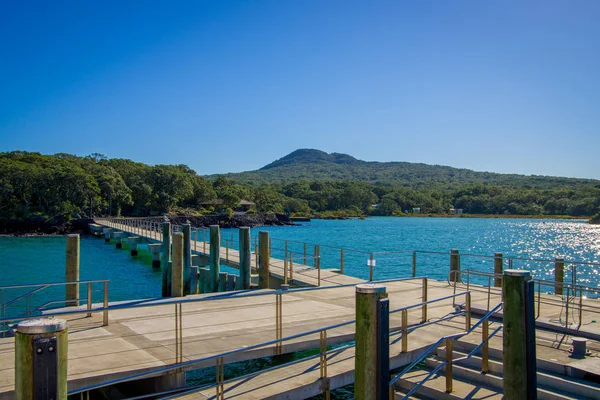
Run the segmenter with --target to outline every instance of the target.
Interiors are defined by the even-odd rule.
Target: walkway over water
[[[102,326],[102,311],[97,311],[87,318],[84,306],[78,315],[69,314],[73,308],[61,310],[69,325],[69,351],[68,386],[71,391],[168,366],[183,364],[181,370],[187,370],[215,365],[216,358],[206,358],[231,351],[240,350],[224,357],[224,364],[245,360],[317,348],[320,341],[319,330],[334,324],[342,324],[355,318],[355,285],[290,290],[287,294],[272,290],[246,291],[189,296],[179,299],[143,300],[110,305],[108,326]],[[456,305],[462,305],[462,309],[488,309],[488,303],[494,305],[500,302],[499,293],[481,288],[466,293],[463,286],[455,288],[447,283],[416,278],[382,283],[387,287],[391,310],[420,303],[425,298],[432,302],[425,307],[417,306],[407,310],[407,326],[417,329],[407,335],[406,352],[402,352],[402,341],[399,336],[394,337],[390,351],[392,367],[396,368],[407,364],[442,336],[463,331],[467,322],[464,312],[454,314]],[[314,360],[286,369],[264,373],[261,378],[247,380],[243,385],[232,384],[226,387],[228,397],[259,398],[281,392],[298,391],[305,394],[320,392],[320,380],[315,378]],[[14,388],[14,338],[0,339],[0,398],[9,398]],[[332,389],[352,382],[354,365],[353,350],[349,348],[331,356],[328,378]],[[353,341],[354,323],[327,330],[327,346]],[[541,318],[551,320],[560,316],[564,310],[541,301]],[[310,331],[315,333],[284,342],[280,348],[275,344],[244,351],[254,345]],[[583,329],[600,337],[600,331],[590,321],[599,314],[588,313],[584,315]],[[402,313],[391,313],[390,318],[391,332],[402,328]],[[425,311],[425,320],[435,324],[422,324]],[[93,310],[101,310],[101,305],[95,305]],[[556,354],[550,353],[547,357],[557,358]],[[564,346],[559,352],[566,353]],[[182,329],[176,329],[179,322]]]

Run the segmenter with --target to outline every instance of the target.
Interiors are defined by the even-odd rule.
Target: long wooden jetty
[[[389,312],[387,357],[392,379],[389,384],[389,398],[417,397],[457,398],[478,393],[489,399],[501,394],[502,374],[501,360],[504,343],[502,273],[461,270],[456,252],[450,253],[447,282],[419,276],[369,282],[343,274],[343,251],[341,269],[321,269],[318,261],[312,265],[294,262],[292,257],[281,259],[269,257],[270,288],[197,294],[159,299],[108,302],[107,282],[104,283],[104,303],[94,303],[77,297],[73,290],[67,291],[64,308],[44,310],[44,316],[66,319],[68,327],[68,369],[66,378],[69,394],[86,396],[97,391],[107,398],[132,397],[145,394],[173,398],[301,399],[332,391],[354,382],[358,363],[364,362],[365,352],[358,356],[363,314],[358,312],[358,287],[368,283],[384,290]],[[545,382],[539,389],[540,398],[585,398],[600,393],[600,386],[580,378],[600,376],[600,324],[599,300],[584,298],[582,287],[562,281],[539,281],[533,297],[539,379]],[[94,228],[99,234],[114,233],[119,241],[135,236],[152,244],[163,241],[157,221],[129,224],[99,220]],[[15,398],[15,342],[13,337],[0,338],[0,399]],[[224,375],[225,367],[272,356],[279,364],[227,379]],[[244,262],[242,251],[212,242],[222,264],[241,269]],[[216,367],[214,382],[186,386],[185,373],[199,369]],[[190,250],[201,257],[210,258],[210,242],[197,233],[190,241]],[[574,357],[570,337],[586,338],[590,354],[581,358]],[[464,369],[467,361],[471,367],[485,368],[486,382],[477,382]],[[454,371],[425,356],[436,356],[442,364],[449,353],[456,360]],[[255,250],[250,258],[253,274],[260,273],[260,262]],[[284,356],[316,350],[316,355],[294,360]],[[426,365],[426,369],[402,371],[416,362]],[[546,293],[538,288],[552,285],[560,295]],[[488,285],[472,284],[475,278],[488,281]],[[174,240],[169,232],[169,245],[176,245],[181,235]],[[174,254],[173,263],[183,263],[179,255]],[[77,248],[70,239],[67,246],[75,252]],[[10,320],[20,321],[28,316]]]

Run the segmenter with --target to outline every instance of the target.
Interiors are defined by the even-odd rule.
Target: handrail
[[[52,286],[62,286],[70,284],[81,284],[92,283],[105,282],[109,280],[103,279],[98,279],[96,280],[84,280],[74,281],[62,282],[40,283],[36,284],[16,285],[9,285],[0,287],[0,290],[9,289],[13,289],[30,287],[47,286],[47,287]]]
[[[73,390],[68,393],[70,395],[75,394],[137,379],[145,376],[182,368],[196,364],[264,347],[269,346],[325,331],[335,329],[355,323],[356,319],[347,321],[327,326],[265,342],[201,358],[186,361],[160,368],[147,371],[133,375]],[[448,298],[463,295],[468,292],[449,296],[404,307],[402,309],[407,309],[417,307],[437,301],[447,300]],[[355,345],[351,344],[326,351],[325,353],[338,351]],[[303,361],[307,359],[319,357],[319,354],[298,360],[291,363]],[[295,291],[302,291],[308,289],[325,289],[323,288],[306,288]],[[255,373],[251,373],[250,376],[263,372],[262,370]],[[290,290],[286,293],[294,292],[294,290]],[[348,286],[355,286],[355,284],[345,285]],[[280,365],[273,368],[280,368]],[[237,377],[233,379],[238,379],[241,377]],[[208,387],[214,386],[210,384]]]
[[[485,321],[489,320],[490,317],[499,309],[503,306],[503,301],[497,305],[478,321],[472,327],[466,331],[441,337],[438,341],[431,346],[403,370],[390,381],[388,385],[390,387],[394,385],[405,373],[409,371],[422,361],[435,349],[440,346],[442,342],[448,339],[458,339],[471,333]]]
[[[226,300],[234,298],[240,298],[266,296],[278,294],[276,290],[255,291],[249,290],[242,291],[212,293],[213,296],[198,298],[181,298],[174,300],[153,299],[139,300],[103,307],[92,308],[94,312],[150,307],[201,302],[205,301]],[[325,286],[317,287],[305,287],[290,289],[286,293],[294,293],[317,290],[335,289],[356,286],[356,283]],[[413,280],[420,280],[425,279],[422,277],[410,277],[406,278],[402,278],[374,281],[369,283],[384,283],[399,282]],[[51,316],[61,316],[87,313],[88,309],[79,309],[74,311],[65,311],[44,315]],[[0,318],[0,322],[7,322],[24,319],[16,317],[14,318]]]

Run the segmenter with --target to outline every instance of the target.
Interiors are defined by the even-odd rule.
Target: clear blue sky
[[[154,164],[187,164],[201,174],[241,171],[258,168],[299,148],[317,148],[325,151],[347,153],[364,160],[423,162],[497,172],[600,178],[600,1],[308,1],[67,1],[1,1],[0,12],[0,151],[20,150],[87,155],[94,152]]]

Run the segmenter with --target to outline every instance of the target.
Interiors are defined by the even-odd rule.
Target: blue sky
[[[600,178],[600,1],[594,1],[280,1],[39,1],[1,2],[0,7],[0,151],[20,150],[87,155],[94,152],[154,164],[187,164],[201,174],[254,170],[299,148],[316,148],[329,152],[347,153],[364,160],[422,162],[498,172]]]

